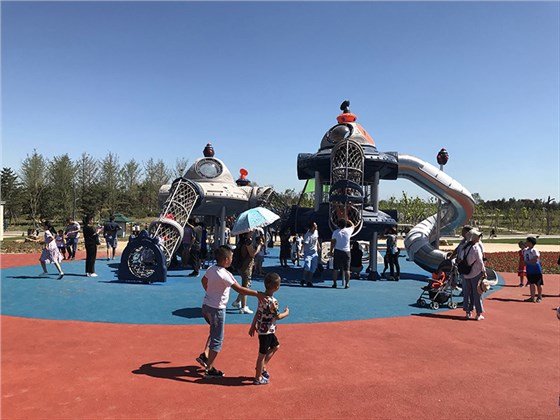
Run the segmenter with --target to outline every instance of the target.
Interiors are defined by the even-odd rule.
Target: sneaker
[[[523,287],[525,285],[523,283],[519,283],[519,287]]]
[[[99,276],[95,273],[91,273],[90,272],[89,277],[97,277]]]
[[[269,379],[268,379],[263,376],[261,379],[255,379],[253,382],[254,385],[265,385],[269,384]]]
[[[538,303],[542,302],[542,297],[537,297],[536,299],[536,303]]]
[[[313,287],[313,283],[311,282],[307,282],[307,287]]]
[[[107,257],[107,261],[111,260],[109,259],[111,258]]]
[[[223,372],[218,370],[213,367],[210,369],[205,371],[205,378],[220,378],[224,376],[224,374]]]
[[[48,272],[43,272],[39,274],[39,277],[44,277],[48,276]]]
[[[242,308],[241,307],[240,312],[242,314],[251,314],[255,313],[248,307],[246,306]]]
[[[196,277],[200,274],[198,273],[200,272],[194,271],[189,274],[187,275],[190,277]]]
[[[466,312],[466,319],[470,319],[472,317],[472,313],[470,312]]]
[[[477,316],[476,319],[478,321],[484,320],[486,318],[481,314]]]
[[[88,277],[91,277],[91,274],[90,273],[86,273],[87,278]]]
[[[59,280],[63,279],[64,275],[64,273],[60,273],[59,278],[58,276],[58,280]]]
[[[304,280],[301,280],[300,283],[301,286],[303,287],[305,284]]]
[[[270,374],[267,372],[269,371],[263,370],[262,375],[262,377],[267,379],[267,381],[270,377]]]
[[[336,283],[332,283],[334,284],[330,287],[334,288],[337,288],[337,284]]]
[[[232,302],[231,306],[235,308],[240,309],[242,308],[242,306],[241,302],[236,300],[237,301]]]
[[[525,298],[524,302],[534,302],[537,300],[533,297],[530,297],[526,299]]]
[[[201,353],[196,359],[196,360],[202,367],[207,368],[207,362],[208,360],[205,354],[203,353]]]

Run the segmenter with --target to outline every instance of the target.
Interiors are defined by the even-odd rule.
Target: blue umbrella
[[[238,217],[231,231],[232,236],[252,231],[257,228],[267,226],[279,219],[279,216],[264,207],[256,207],[243,212]]]

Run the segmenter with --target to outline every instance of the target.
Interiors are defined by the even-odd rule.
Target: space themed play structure
[[[271,187],[255,187],[246,179],[247,171],[241,169],[239,178],[235,179],[223,161],[217,158],[211,143],[204,148],[203,157],[197,159],[184,175],[160,189],[161,215],[152,222],[148,230],[131,240],[123,252],[118,273],[119,280],[146,282],[165,281],[170,262],[181,242],[184,229],[189,219],[196,216],[210,218],[215,235],[215,246],[225,243],[226,219],[248,209],[259,206],[267,208],[280,216],[279,230],[289,229],[291,233],[304,233],[310,221],[317,222],[320,239],[329,241],[339,219],[343,218],[352,221],[354,228],[352,240],[369,241],[370,255],[377,255],[377,239],[387,228],[398,224],[397,211],[379,210],[379,188],[381,180],[407,179],[437,197],[442,203],[438,214],[428,217],[409,231],[404,240],[408,258],[425,270],[434,272],[447,255],[437,247],[440,231],[450,231],[463,224],[473,215],[475,203],[471,195],[461,184],[439,169],[417,157],[392,151],[386,152],[379,151],[371,136],[357,121],[357,116],[349,110],[350,101],[344,101],[340,108],[342,112],[337,118],[337,124],[327,130],[320,143],[319,149],[314,153],[300,153],[297,158],[297,174],[299,179],[314,184],[314,207],[287,206]],[[369,258],[369,278],[378,278],[376,258]]]

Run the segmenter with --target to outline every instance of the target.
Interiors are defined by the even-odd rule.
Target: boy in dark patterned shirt
[[[276,273],[267,273],[264,279],[266,297],[260,301],[248,334],[252,337],[257,332],[259,336],[259,353],[256,364],[256,373],[254,383],[256,385],[263,385],[269,383],[269,374],[267,370],[267,366],[273,356],[279,348],[279,343],[275,334],[276,328],[276,321],[284,318],[289,315],[289,311],[288,307],[280,314],[278,307],[278,301],[272,296],[280,287],[280,276]]]

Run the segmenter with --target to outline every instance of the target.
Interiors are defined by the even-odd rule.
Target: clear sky
[[[352,110],[376,142],[378,149],[413,155],[436,165],[435,155],[444,146],[451,156],[445,171],[472,192],[487,200],[503,198],[560,198],[559,184],[560,9],[559,2],[214,2],[1,2],[2,136],[2,166],[18,169],[23,159],[35,149],[48,158],[66,153],[75,160],[84,152],[101,159],[110,151],[117,154],[121,164],[133,158],[140,162],[161,158],[172,168],[177,158],[196,160],[207,142],[212,142],[218,156],[236,177],[241,166],[249,170],[249,178],[261,185],[272,185],[278,190],[302,188],[304,182],[297,179],[297,154],[317,152],[323,134],[336,123],[340,102],[349,98]],[[380,197],[400,196],[402,190],[425,198],[430,196],[407,181],[382,181]]]

